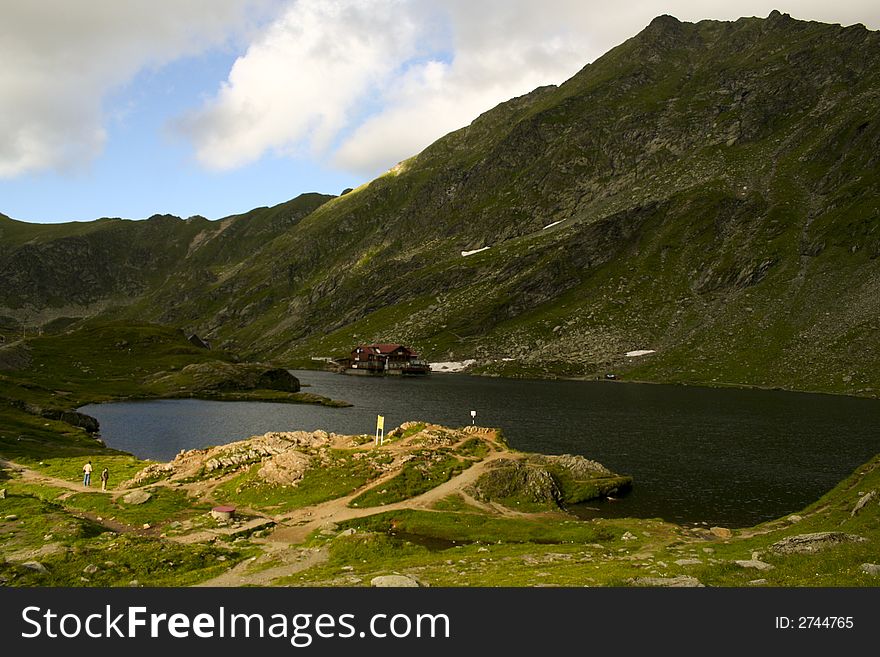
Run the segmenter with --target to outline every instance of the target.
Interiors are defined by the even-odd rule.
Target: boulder
[[[748,560],[738,560],[733,563],[743,568],[751,568],[763,571],[774,569],[774,565],[755,559]]]
[[[142,490],[137,490],[129,493],[122,498],[124,503],[131,505],[139,505],[148,501],[153,496],[149,492]]]
[[[5,499],[7,495],[7,489],[3,488],[1,489],[0,490],[0,499]]]
[[[861,570],[867,574],[876,576],[880,574],[880,564],[866,563],[861,565]]]
[[[259,388],[292,392],[299,392],[301,388],[300,381],[286,369],[280,368],[273,368],[265,371],[260,375],[257,381],[256,387]]]
[[[95,574],[98,570],[98,566],[94,564],[88,564],[82,571],[86,574]]]
[[[732,533],[730,529],[716,526],[717,527],[711,527],[709,531],[714,535],[722,539],[728,539],[732,537]]]
[[[24,567],[35,571],[41,573],[46,573],[47,571],[45,566],[39,562],[35,561],[28,561],[21,564]]]
[[[877,497],[877,491],[872,490],[861,497],[858,501],[854,507],[851,512],[851,516],[853,517],[859,513],[864,507]]]
[[[863,542],[867,540],[861,536],[839,532],[818,532],[816,533],[803,534],[785,538],[771,545],[770,550],[783,554],[812,554],[832,546],[849,542]]]
[[[412,577],[404,575],[395,574],[391,575],[385,575],[374,577],[371,581],[371,586],[376,587],[390,587],[394,588],[409,587],[418,587],[422,586],[419,581]]]
[[[639,577],[628,580],[633,586],[650,587],[704,587],[705,585],[695,578],[691,576],[680,575],[672,578],[664,577]]]
[[[677,559],[674,563],[679,566],[702,565],[702,560],[694,558],[686,558],[684,559]]]

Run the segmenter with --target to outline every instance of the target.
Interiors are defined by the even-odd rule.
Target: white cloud
[[[88,163],[101,152],[106,139],[103,101],[109,92],[132,79],[138,71],[216,47],[235,35],[247,35],[249,44],[212,99],[175,123],[178,130],[192,141],[198,161],[208,168],[229,169],[245,165],[268,154],[303,155],[370,176],[421,150],[437,137],[466,124],[498,103],[544,84],[561,83],[590,61],[643,28],[656,15],[669,12],[683,20],[732,19],[742,15],[767,16],[777,0],[639,0],[611,3],[588,0],[174,0],[36,0],[25,2],[2,1],[0,47],[0,179],[48,169],[73,170]],[[874,0],[791,0],[779,9],[800,18],[880,27],[880,5]]]
[[[371,176],[416,153],[444,134],[463,126],[498,103],[542,85],[563,82],[588,62],[642,29],[657,14],[670,13],[684,20],[733,19],[743,15],[768,15],[776,1],[644,0],[612,4],[582,0],[347,0],[297,0],[240,58],[215,98],[183,122],[183,131],[193,140],[199,161],[210,168],[232,168],[254,161],[269,151],[278,154],[298,152],[329,160],[338,167]],[[875,2],[860,0],[830,4],[823,0],[802,0],[782,9],[798,17],[846,24],[860,21],[876,28],[880,14]]]
[[[71,171],[89,163],[102,150],[105,140],[101,102],[108,92],[132,78],[144,66],[159,66],[181,56],[198,53],[225,40],[230,32],[246,24],[246,10],[255,8],[265,0],[183,0],[161,3],[154,0],[93,0],[73,2],[69,0],[35,0],[31,2],[4,2],[0,22],[0,177],[11,177],[47,169]]]
[[[385,88],[399,64],[418,52],[416,29],[402,0],[301,0],[289,7],[235,63],[216,97],[202,109],[184,118],[177,127],[196,142],[198,160],[208,168],[227,169],[253,162],[268,151],[285,154],[298,150],[304,142],[314,151],[324,152],[339,132],[348,125],[361,102],[375,90]]]

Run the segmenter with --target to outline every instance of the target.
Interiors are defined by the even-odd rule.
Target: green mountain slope
[[[880,387],[880,179],[880,34],[864,29],[798,21],[774,11],[769,18],[687,24],[665,15],[558,87],[545,87],[501,105],[360,189],[322,204],[267,236],[258,249],[237,247],[231,236],[225,248],[202,246],[167,279],[150,285],[123,313],[193,327],[224,346],[255,355],[299,359],[314,355],[341,355],[357,340],[408,342],[434,360],[477,358],[479,371],[505,374],[594,376],[609,371],[637,379],[765,385],[876,395]],[[629,359],[631,350],[655,350],[653,354]]]
[[[185,220],[169,215],[156,215],[145,221],[135,221],[105,218],[92,222],[74,222],[63,224],[28,224],[0,215],[0,294],[0,309],[8,315],[26,320],[36,317],[46,319],[67,313],[76,316],[93,314],[112,304],[127,305],[145,293],[164,288],[172,281],[210,281],[216,278],[213,272],[234,266],[253,257],[260,248],[331,197],[318,194],[305,194],[273,208],[260,208],[215,222],[197,216]]]

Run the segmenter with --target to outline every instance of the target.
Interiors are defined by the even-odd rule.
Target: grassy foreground
[[[378,449],[362,437],[315,433],[273,434],[177,458],[165,472],[154,474],[155,465],[129,457],[96,452],[91,455],[98,467],[110,462],[119,474],[107,493],[81,489],[79,470],[84,456],[49,458],[29,468],[8,464],[0,473],[0,554],[0,583],[15,586],[241,585],[366,586],[379,575],[403,574],[426,586],[874,586],[880,578],[867,564],[875,564],[880,533],[880,504],[876,492],[880,487],[880,456],[874,458],[810,507],[784,518],[745,529],[686,527],[656,519],[577,519],[564,511],[566,477],[557,477],[559,502],[545,501],[528,484],[518,489],[519,501],[528,502],[528,514],[512,498],[478,499],[479,484],[497,461],[512,459],[529,465],[529,456],[509,449],[495,432],[472,433],[413,423],[414,430],[393,431],[387,444]],[[252,452],[280,436],[291,443],[290,449],[257,460],[207,471],[211,459]],[[299,454],[308,457],[296,483],[281,483],[265,478]],[[238,506],[239,520],[231,524],[218,523],[208,513],[212,505],[232,501]],[[813,536],[803,552],[781,550],[786,538]],[[132,492],[148,493],[146,502],[131,497]],[[464,466],[449,468],[452,458]]]
[[[28,338],[3,347],[0,359],[0,584],[15,586],[243,585],[368,586],[374,577],[398,572],[429,586],[876,586],[880,581],[877,553],[880,531],[880,456],[873,458],[815,504],[788,517],[746,529],[686,527],[654,519],[576,519],[564,509],[575,501],[623,493],[632,481],[584,458],[529,455],[510,449],[495,429],[453,429],[412,421],[389,433],[385,445],[376,448],[369,436],[340,436],[319,431],[274,433],[180,456],[169,464],[151,463],[108,448],[94,438],[88,419],[71,411],[84,403],[136,397],[206,396],[333,403],[313,395],[275,390],[231,390],[227,382],[239,376],[257,382],[263,371],[239,364],[233,354],[200,349],[188,343],[181,331],[152,325],[94,324],[61,334]],[[93,483],[104,466],[112,473],[107,492],[81,486],[81,467],[87,458],[95,465]],[[233,523],[218,522],[208,512],[219,503],[238,507]]]

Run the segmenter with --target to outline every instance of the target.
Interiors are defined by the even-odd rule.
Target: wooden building
[[[430,367],[426,362],[420,359],[417,353],[405,346],[394,343],[361,345],[352,350],[346,373],[357,374],[390,375],[423,375],[429,373]]]

